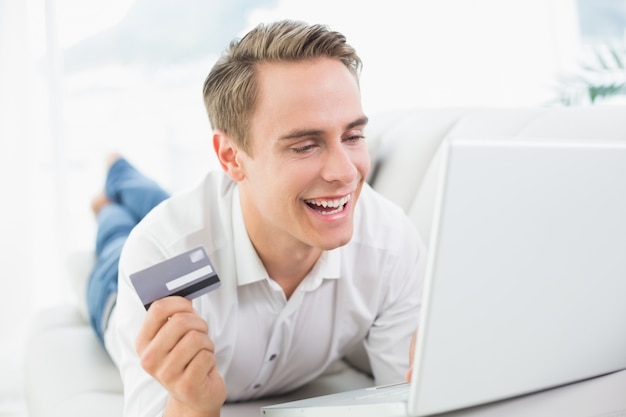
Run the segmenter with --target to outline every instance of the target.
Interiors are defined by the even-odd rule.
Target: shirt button
[[[272,354],[269,359],[269,361],[272,361],[276,359],[277,355],[278,354]]]

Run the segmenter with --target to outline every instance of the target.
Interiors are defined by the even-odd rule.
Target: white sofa
[[[557,108],[460,108],[430,109],[422,108],[390,112],[371,117],[368,139],[372,154],[373,168],[370,180],[374,188],[403,207],[418,227],[425,241],[428,242],[435,186],[437,182],[438,148],[443,139],[449,137],[488,138],[566,138],[601,140],[626,140],[626,107],[612,106]],[[33,319],[25,351],[25,394],[30,417],[47,417],[52,416],[77,417],[122,416],[122,384],[116,369],[94,336],[85,319],[85,306],[80,296],[76,303],[42,311]],[[308,387],[295,393],[292,398],[370,385],[370,377],[341,362],[328,374]],[[90,247],[71,259],[68,273],[78,294],[84,293],[85,282],[91,263]],[[273,400],[261,402],[227,405],[223,411],[224,416],[259,416],[259,405]],[[367,365],[358,351],[350,362],[364,370]]]

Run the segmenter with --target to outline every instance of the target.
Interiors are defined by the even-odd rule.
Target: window
[[[579,18],[581,35],[584,41],[590,43],[611,41],[626,42],[626,1],[622,0],[577,0]]]
[[[626,0],[577,0],[581,44],[576,64],[571,71],[562,75],[561,94],[560,103],[568,105],[611,104],[621,104],[626,102]]]

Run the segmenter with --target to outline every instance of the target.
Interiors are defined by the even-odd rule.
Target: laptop
[[[494,140],[451,139],[442,144],[441,167],[429,249],[424,295],[411,383],[358,390],[261,407],[265,417],[298,416],[410,417],[449,413],[454,416],[477,415],[495,407],[503,415],[539,415],[538,409],[530,414],[523,410],[536,404],[531,398],[541,395],[548,415],[579,415],[582,409],[575,404],[593,404],[599,392],[615,392],[616,399],[596,404],[595,415],[621,408],[626,416],[626,372],[618,372],[626,368],[626,144],[573,140],[506,139]],[[581,394],[581,384],[591,387]],[[550,402],[550,398],[569,399]]]

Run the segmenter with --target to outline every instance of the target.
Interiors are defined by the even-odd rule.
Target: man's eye
[[[312,145],[307,145],[299,147],[292,148],[292,150],[296,153],[304,153],[309,151],[314,148],[314,145],[310,144]]]
[[[353,135],[346,138],[345,141],[352,142],[357,142],[366,138],[362,135]]]

